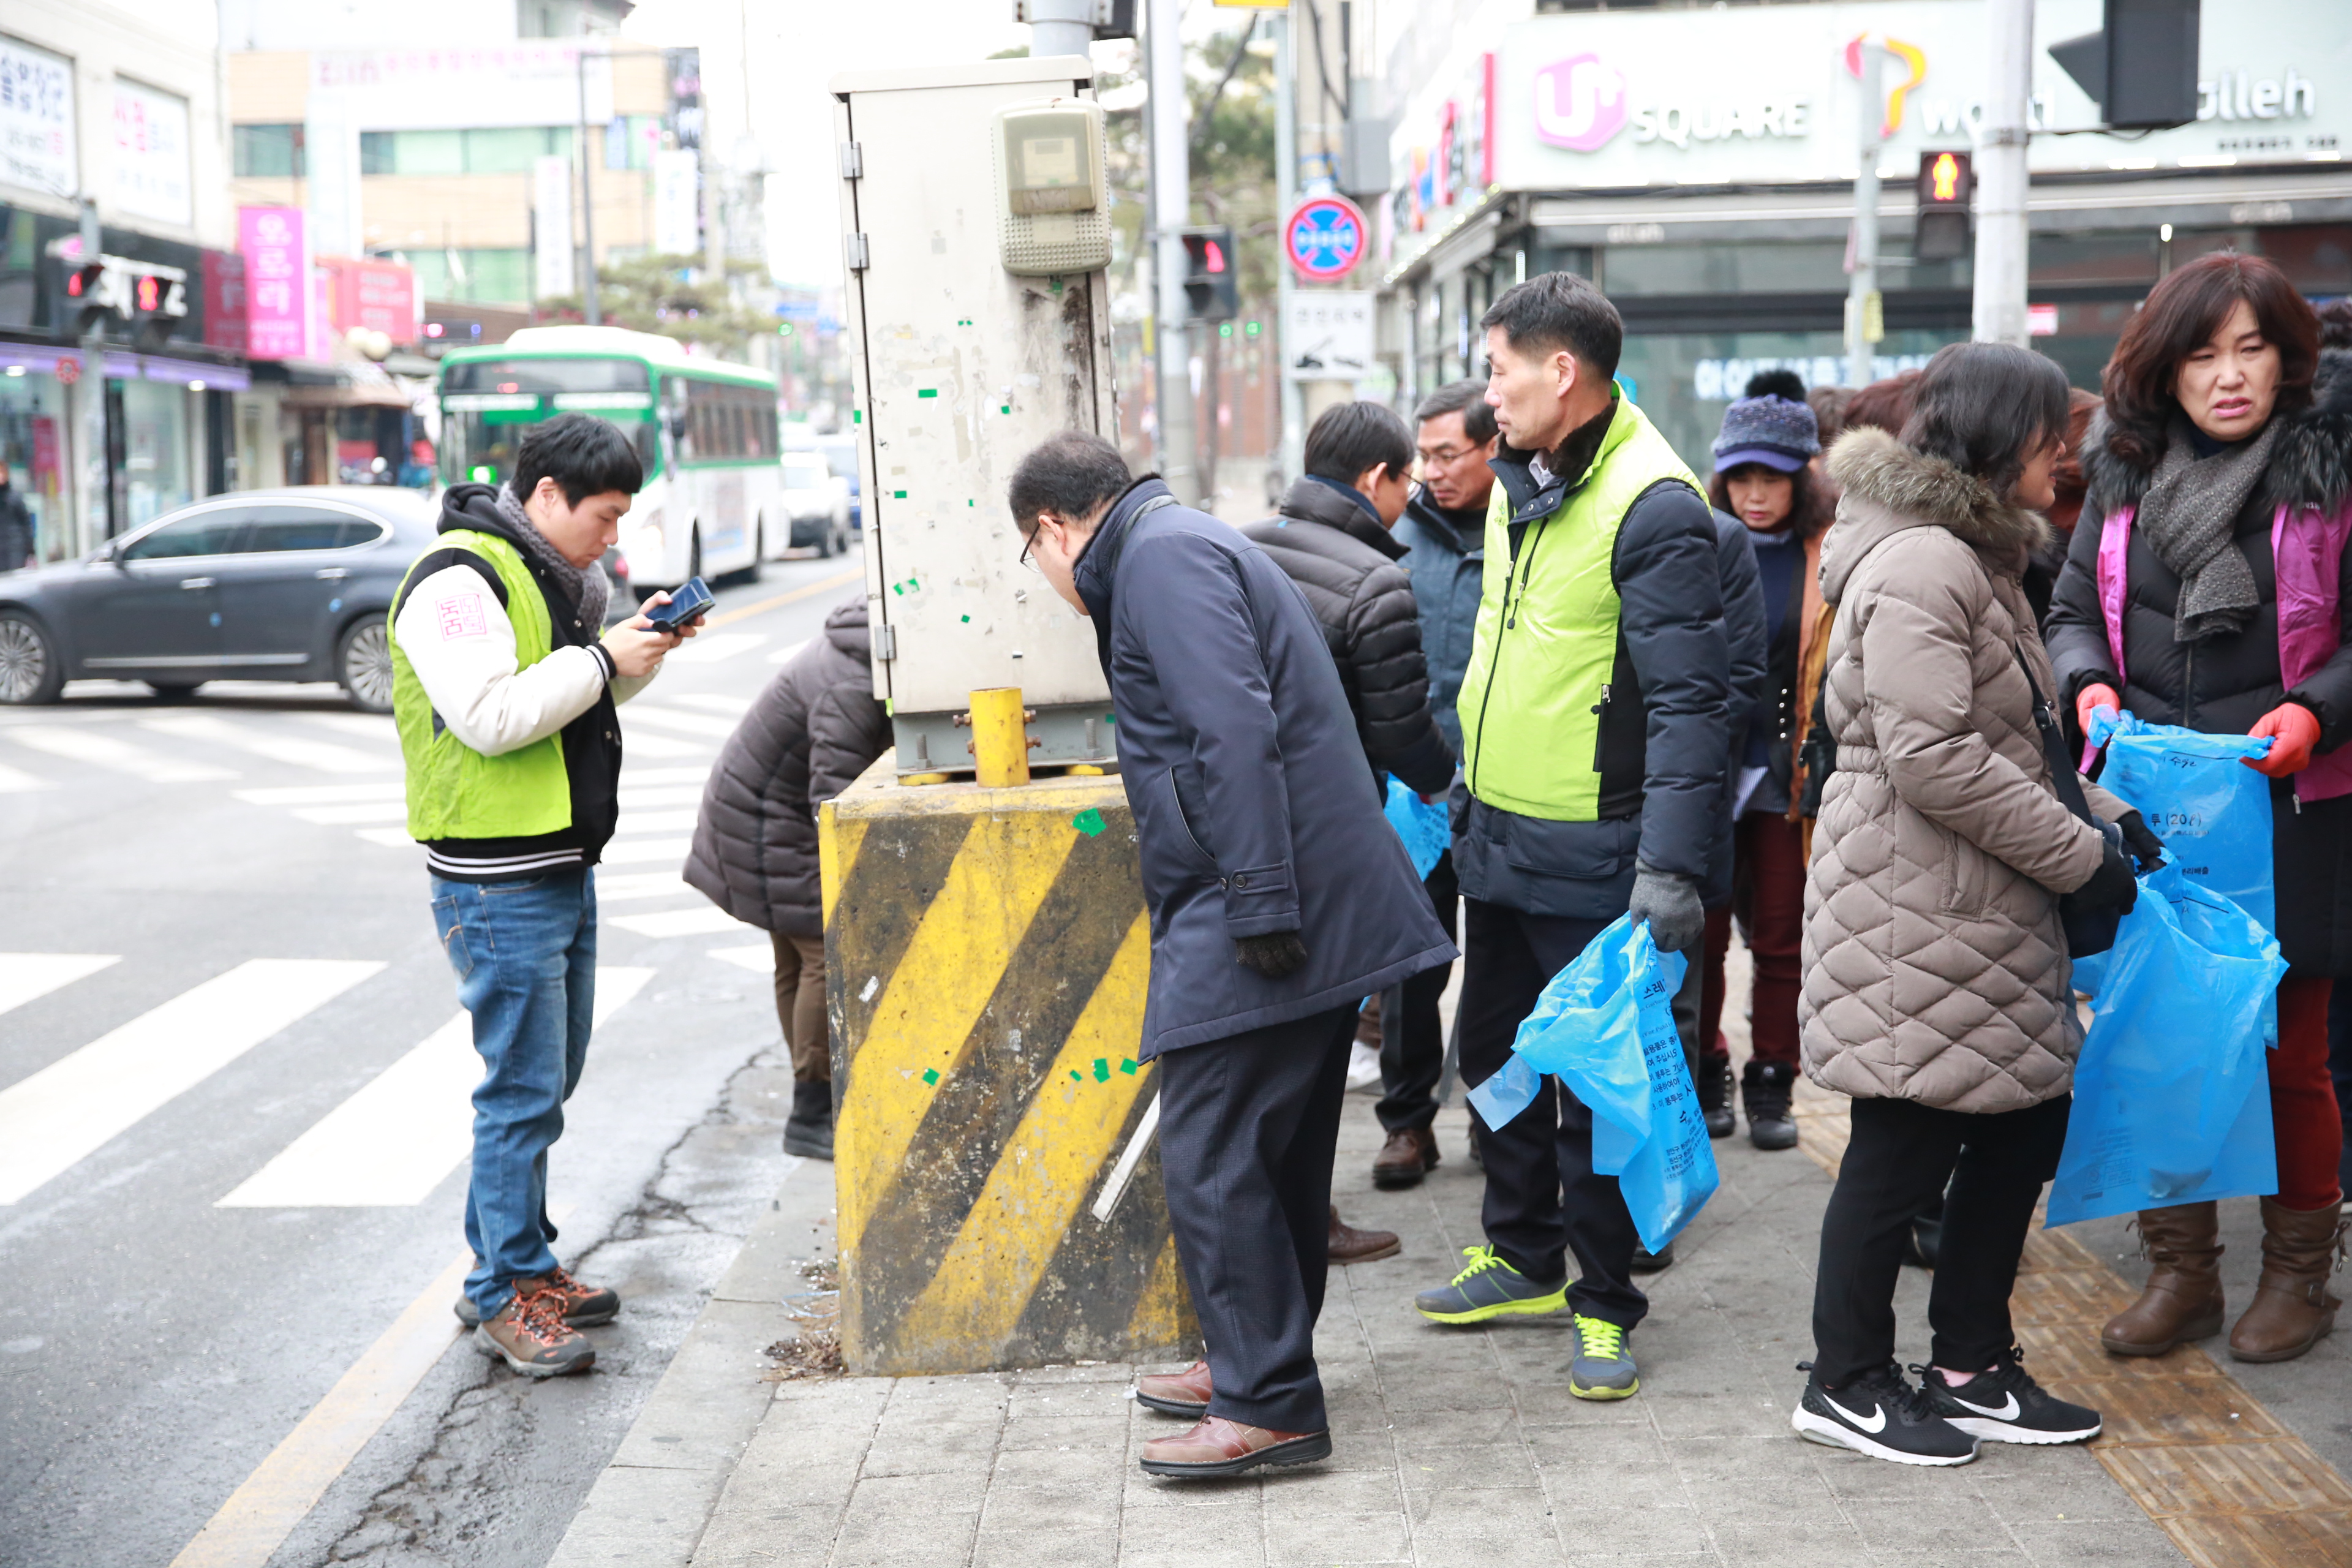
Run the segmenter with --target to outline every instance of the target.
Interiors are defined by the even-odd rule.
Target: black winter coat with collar
[[[1408,552],[1352,494],[1311,478],[1301,478],[1286,493],[1276,516],[1242,530],[1297,584],[1327,637],[1367,758],[1375,773],[1392,773],[1418,793],[1433,795],[1449,788],[1455,761],[1435,722],[1412,579],[1400,563]]]
[[[2347,638],[2335,655],[2291,692],[2284,686],[2279,660],[2276,575],[2270,530],[2279,505],[2335,509],[2352,495],[2352,353],[2324,353],[2312,406],[2287,418],[2263,477],[2236,520],[2234,537],[2252,570],[2261,603],[2246,629],[2178,644],[2172,634],[2181,583],[2135,528],[2128,546],[2124,619],[2125,679],[2114,669],[2098,592],[2098,555],[2105,516],[2140,500],[2154,479],[2154,469],[2127,461],[2109,448],[2105,415],[2093,421],[2082,454],[2088,493],[2052,599],[2045,638],[2065,700],[2060,705],[2071,726],[2074,697],[2088,683],[2110,685],[2139,719],[2214,733],[2245,733],[2264,715],[2290,699],[2310,709],[2321,721],[2320,752],[2352,741],[2352,550],[2347,550],[2338,583]],[[2297,805],[2289,779],[2273,784],[2279,932],[2284,955],[2299,974],[2352,974],[2352,795]]]

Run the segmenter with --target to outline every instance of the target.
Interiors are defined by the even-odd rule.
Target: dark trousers
[[[1434,1092],[1443,1075],[1444,1043],[1440,1001],[1453,972],[1450,963],[1424,970],[1382,994],[1381,1065],[1384,1094],[1375,1109],[1381,1123],[1390,1132],[1430,1126],[1438,1109]],[[1423,885],[1449,939],[1455,938],[1458,888],[1450,852],[1442,856]]]
[[[1734,826],[1734,892],[1728,906],[1708,911],[1696,1034],[1698,1050],[1717,1056],[1727,1054],[1719,1026],[1727,1000],[1725,964],[1735,919],[1751,954],[1750,1038],[1754,1060],[1796,1066],[1799,1060],[1798,1001],[1801,987],[1801,941],[1807,868],[1802,847],[1802,826],[1774,812],[1745,814]]]
[[[1301,1019],[1171,1050],[1158,1058],[1161,1088],[1158,1134],[1173,1237],[1203,1333],[1214,1392],[1209,1412],[1239,1423],[1285,1432],[1321,1432],[1328,1426],[1311,1337],[1325,1295],[1330,1179],[1357,1009],[1351,1005]]]
[[[1504,1128],[1490,1128],[1473,1111],[1486,1181],[1483,1219],[1486,1237],[1503,1259],[1530,1279],[1548,1283],[1564,1277],[1567,1252],[1574,1250],[1580,1273],[1568,1296],[1574,1311],[1633,1329],[1646,1312],[1646,1298],[1632,1282],[1630,1265],[1639,1237],[1616,1179],[1591,1170],[1591,1112],[1554,1079],[1547,1078],[1536,1100]],[[1610,921],[1539,916],[1465,897],[1464,991],[1460,1005],[1461,1080],[1475,1088],[1504,1066],[1518,1029],[1550,979],[1573,960]]]
[[[1892,1303],[1908,1225],[1945,1188],[1942,1237],[1928,1306],[1932,1363],[1961,1373],[1985,1371],[2015,1342],[2009,1308],[2018,1265],[2042,1187],[2057,1171],[2072,1097],[2062,1097],[2027,1109],[1994,1114],[1960,1113],[1894,1099],[1855,1099],[1851,1105],[1851,1138],[1822,1224],[1814,1308],[1815,1376],[1832,1389],[1895,1360],[1895,1321]]]

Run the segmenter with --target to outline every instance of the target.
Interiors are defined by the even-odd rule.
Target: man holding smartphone
[[[593,868],[614,827],[622,750],[615,708],[644,687],[691,626],[658,629],[642,614],[600,636],[610,585],[599,563],[644,479],[636,451],[615,426],[573,413],[534,427],[520,445],[509,485],[457,484],[446,492],[436,544],[409,569],[391,616],[395,717],[405,764],[408,832],[426,847],[434,918],[487,1070],[474,1095],[474,1143],[465,1226],[476,1263],[457,1310],[482,1350],[530,1377],[586,1371],[595,1354],[580,1330],[616,1316],[618,1295],[577,1280],[556,1261],[545,1201],[548,1151],[562,1129],[562,1105],[581,1078],[592,1024],[596,926]]]

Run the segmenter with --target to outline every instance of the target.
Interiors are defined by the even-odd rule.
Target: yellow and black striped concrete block
[[[1154,1073],[1136,1061],[1148,978],[1149,933],[1130,816],[1116,777],[1069,777],[993,790],[965,783],[900,787],[890,754],[819,814],[835,1095],[835,1163],[845,1361],[859,1373],[954,1373],[1089,1360],[1172,1359],[1192,1355],[1200,1337],[1174,1254],[1150,1123],[1157,1119]]]

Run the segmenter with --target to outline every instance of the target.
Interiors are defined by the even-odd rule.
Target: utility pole
[[[1057,56],[1089,56],[1093,34],[1094,0],[1026,0],[1024,9],[1032,32],[1031,55],[1036,58]]]
[[[1299,386],[1287,374],[1288,343],[1286,335],[1296,283],[1281,236],[1277,236],[1277,319],[1269,335],[1279,398],[1280,432],[1276,460],[1280,479],[1286,484],[1303,473],[1303,401]],[[1287,12],[1270,16],[1276,42],[1276,222],[1286,222],[1297,199],[1297,153],[1294,34]]]
[[[2033,0],[1989,0],[1986,15],[1990,47],[1983,129],[1976,163],[1977,192],[1972,324],[1973,339],[2028,346],[2028,120],[2032,55]]]
[[[592,157],[589,142],[586,85],[586,67],[589,52],[583,43],[577,53],[578,97],[578,121],[575,138],[579,158],[583,247],[582,276],[584,321],[590,326],[602,325],[593,232]]]
[[[1186,326],[1187,302],[1182,284],[1187,260],[1181,234],[1189,216],[1188,112],[1180,29],[1181,0],[1150,0],[1147,45],[1156,304],[1155,338],[1160,473],[1181,503],[1198,505],[1197,455]]]
[[[1884,140],[1885,99],[1884,68],[1886,54],[1880,37],[1867,35],[1862,45],[1858,153],[1844,333],[1849,384],[1860,388],[1874,380],[1873,344],[1882,334],[1883,306],[1878,279],[1880,181],[1878,164]]]

